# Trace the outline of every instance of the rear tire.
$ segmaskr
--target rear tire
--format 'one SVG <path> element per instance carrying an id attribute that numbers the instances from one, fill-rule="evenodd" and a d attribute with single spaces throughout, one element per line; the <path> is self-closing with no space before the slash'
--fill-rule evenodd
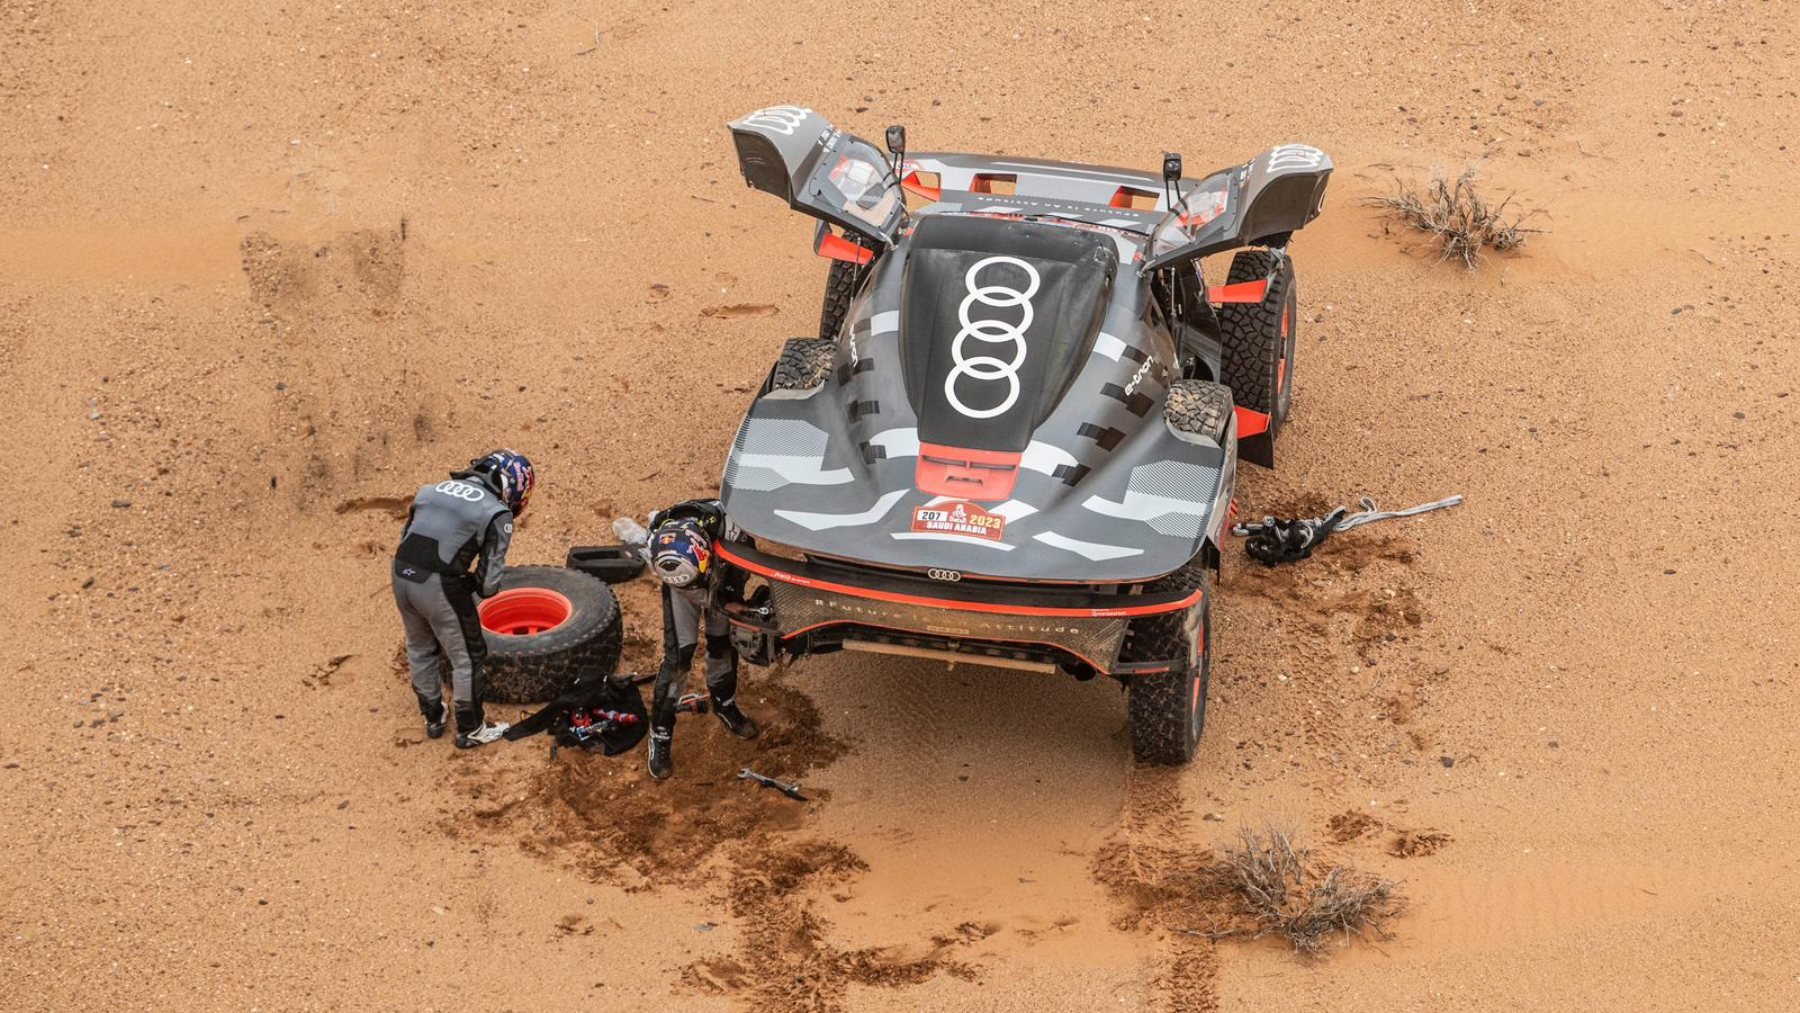
<path id="1" fill-rule="evenodd" d="M 1227 284 L 1271 280 L 1261 303 L 1226 303 L 1218 309 L 1223 345 L 1221 379 L 1231 390 L 1236 404 L 1268 415 L 1271 439 L 1291 412 L 1296 341 L 1297 285 L 1291 260 L 1267 250 L 1242 250 L 1233 257 Z"/>
<path id="2" fill-rule="evenodd" d="M 850 305 L 868 269 L 866 265 L 860 265 L 833 259 L 831 263 L 824 293 L 819 331 L 820 339 L 835 339 L 840 331 Z"/>
<path id="3" fill-rule="evenodd" d="M 836 343 L 829 339 L 793 338 L 786 342 L 770 377 L 768 387 L 772 390 L 808 390 L 821 386 L 828 377 L 836 359 Z"/>
<path id="4" fill-rule="evenodd" d="M 509 567 L 502 573 L 500 592 L 525 588 L 549 590 L 565 598 L 571 607 L 568 617 L 551 629 L 525 635 L 502 635 L 483 629 L 488 656 L 481 669 L 486 683 L 485 700 L 500 703 L 531 703 L 552 700 L 566 691 L 579 675 L 607 676 L 616 672 L 621 650 L 621 618 L 616 599 L 608 586 L 593 576 L 571 569 L 546 566 Z M 448 666 L 440 653 L 439 669 L 448 682 Z"/>
<path id="5" fill-rule="evenodd" d="M 1204 728 L 1210 664 L 1210 605 L 1205 566 L 1196 561 L 1150 584 L 1151 591 L 1202 590 L 1200 602 L 1184 611 L 1135 619 L 1120 654 L 1120 661 L 1174 661 L 1167 672 L 1128 677 L 1128 725 L 1134 759 L 1142 764 L 1171 766 L 1188 763 L 1197 752 Z"/>

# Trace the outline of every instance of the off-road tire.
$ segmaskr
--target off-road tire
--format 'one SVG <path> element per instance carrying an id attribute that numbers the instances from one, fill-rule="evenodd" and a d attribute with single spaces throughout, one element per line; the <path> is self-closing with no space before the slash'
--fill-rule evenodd
<path id="1" fill-rule="evenodd" d="M 1232 418 L 1234 401 L 1232 391 L 1222 384 L 1196 379 L 1175 380 L 1170 386 L 1164 409 L 1164 417 L 1170 427 L 1178 432 L 1205 437 L 1223 447 L 1229 423 Z"/>
<path id="2" fill-rule="evenodd" d="M 500 589 L 543 588 L 563 595 L 573 608 L 568 618 L 553 629 L 531 635 L 507 636 L 483 630 L 488 655 L 482 669 L 486 685 L 485 700 L 502 703 L 532 703 L 552 700 L 566 691 L 579 675 L 602 676 L 614 674 L 619 662 L 622 638 L 620 609 L 610 588 L 597 578 L 575 570 L 548 566 L 508 567 L 502 574 Z M 448 663 L 439 655 L 440 671 L 448 682 Z"/>
<path id="3" fill-rule="evenodd" d="M 868 270 L 868 265 L 858 265 L 835 259 L 831 261 L 823 298 L 818 337 L 822 339 L 833 339 L 837 337 L 851 302 Z"/>
<path id="4" fill-rule="evenodd" d="M 1234 255 L 1228 277 L 1228 285 L 1271 279 L 1261 303 L 1225 303 L 1218 310 L 1223 345 L 1221 379 L 1230 388 L 1236 404 L 1270 416 L 1269 431 L 1272 437 L 1291 410 L 1297 323 L 1297 286 L 1291 259 L 1267 250 L 1243 250 Z"/>
<path id="5" fill-rule="evenodd" d="M 836 348 L 833 339 L 793 338 L 786 342 L 770 376 L 768 388 L 772 390 L 808 390 L 822 385 L 828 377 L 835 362 Z"/>
<path id="6" fill-rule="evenodd" d="M 1119 659 L 1125 662 L 1178 659 L 1168 672 L 1127 677 L 1128 728 L 1134 760 L 1149 765 L 1180 765 L 1189 762 L 1197 752 L 1204 726 L 1209 680 L 1211 638 L 1210 623 L 1210 593 L 1203 593 L 1200 602 L 1191 609 L 1133 620 Z M 1149 585 L 1153 592 L 1201 589 L 1206 592 L 1207 572 L 1203 562 L 1196 560 Z M 1198 635 L 1201 643 L 1196 663 L 1188 660 L 1194 653 L 1194 636 L 1188 628 L 1195 609 L 1199 610 Z"/>

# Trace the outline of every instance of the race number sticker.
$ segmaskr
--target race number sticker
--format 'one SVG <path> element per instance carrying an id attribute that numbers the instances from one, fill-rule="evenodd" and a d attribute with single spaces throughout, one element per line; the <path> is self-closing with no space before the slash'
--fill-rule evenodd
<path id="1" fill-rule="evenodd" d="M 1006 518 L 970 503 L 954 502 L 916 508 L 913 513 L 912 531 L 920 533 L 938 533 L 962 535 L 996 541 L 1003 539 Z"/>

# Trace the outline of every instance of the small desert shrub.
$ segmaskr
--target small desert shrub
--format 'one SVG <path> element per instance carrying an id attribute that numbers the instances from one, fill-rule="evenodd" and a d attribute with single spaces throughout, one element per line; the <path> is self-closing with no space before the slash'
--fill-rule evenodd
<path id="1" fill-rule="evenodd" d="M 1542 233 L 1547 230 L 1523 226 L 1539 211 L 1514 212 L 1509 222 L 1507 213 L 1515 195 L 1511 194 L 1494 205 L 1481 195 L 1476 184 L 1477 172 L 1471 167 L 1452 180 L 1440 173 L 1422 190 L 1400 182 L 1394 195 L 1366 199 L 1364 203 L 1378 208 L 1409 227 L 1432 235 L 1441 246 L 1441 260 L 1460 259 L 1469 270 L 1475 269 L 1481 258 L 1483 246 L 1502 252 L 1522 248 L 1529 235 Z"/>
<path id="2" fill-rule="evenodd" d="M 1401 912 L 1405 902 L 1392 882 L 1343 864 L 1318 859 L 1291 831 L 1272 828 L 1263 831 L 1241 830 L 1239 841 L 1216 858 L 1209 871 L 1216 887 L 1231 898 L 1236 909 L 1223 926 L 1201 934 L 1217 938 L 1246 935 L 1255 938 L 1273 934 L 1286 938 L 1298 953 L 1309 956 L 1320 955 L 1333 937 L 1366 936 L 1389 938 L 1383 923 Z"/>

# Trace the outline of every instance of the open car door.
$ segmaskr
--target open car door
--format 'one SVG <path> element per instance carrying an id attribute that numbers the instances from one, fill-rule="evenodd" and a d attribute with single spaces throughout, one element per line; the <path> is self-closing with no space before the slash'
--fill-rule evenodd
<path id="1" fill-rule="evenodd" d="M 1150 254 L 1140 269 L 1145 274 L 1236 247 L 1285 241 L 1287 235 L 1301 228 L 1319 215 L 1332 162 L 1323 151 L 1303 144 L 1286 144 L 1261 153 L 1245 164 L 1216 172 L 1185 191 L 1185 200 L 1159 224 L 1153 235 Z"/>
<path id="2" fill-rule="evenodd" d="M 795 106 L 778 106 L 757 110 L 729 124 L 746 184 L 782 198 L 793 208 L 853 233 L 877 249 L 890 246 L 906 214 L 901 188 L 884 154 L 870 142 L 838 130 L 814 110 Z"/>

